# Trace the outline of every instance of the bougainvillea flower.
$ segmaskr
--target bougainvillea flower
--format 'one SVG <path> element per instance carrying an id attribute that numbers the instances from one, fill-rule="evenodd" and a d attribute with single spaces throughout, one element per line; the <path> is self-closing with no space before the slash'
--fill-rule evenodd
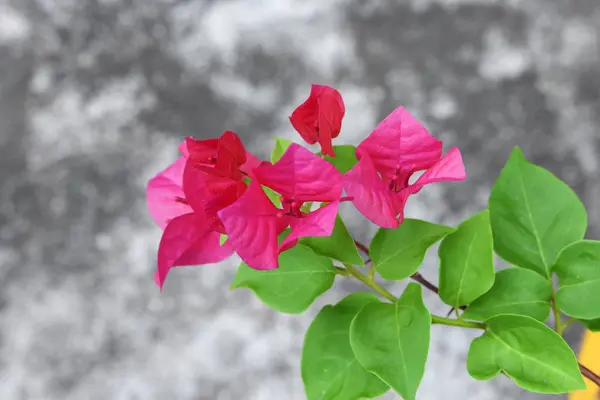
<path id="1" fill-rule="evenodd" d="M 321 146 L 323 154 L 336 157 L 332 146 L 332 138 L 336 138 L 339 134 L 341 130 L 342 120 L 345 113 L 345 108 L 342 97 L 336 89 L 322 85 L 312 85 L 310 94 L 307 100 L 295 109 L 290 118 L 291 123 L 306 142 L 313 144 L 318 142 Z"/>
<path id="2" fill-rule="evenodd" d="M 186 200 L 195 211 L 203 212 L 218 232 L 225 233 L 223 226 L 216 213 L 234 202 L 245 192 L 247 186 L 243 181 L 244 177 L 253 177 L 253 169 L 260 164 L 260 159 L 246 151 L 240 139 L 235 133 L 227 131 L 219 139 L 197 140 L 190 138 L 186 138 L 186 146 L 189 154 L 183 177 L 183 186 Z"/>
<path id="3" fill-rule="evenodd" d="M 252 169 L 258 165 L 260 161 L 257 157 L 246 151 L 240 138 L 233 132 L 226 130 L 219 139 L 197 140 L 191 137 L 186 138 L 186 145 L 189 162 L 197 168 L 207 172 L 216 175 L 229 177 L 234 180 L 240 180 L 245 176 L 251 176 Z"/>
<path id="4" fill-rule="evenodd" d="M 220 233 L 216 232 L 210 221 L 202 213 L 192 212 L 177 217 L 170 221 L 164 231 L 159 245 L 158 256 L 158 269 L 154 278 L 161 289 L 170 269 L 177 266 L 187 266 L 214 263 L 224 260 L 234 252 L 229 243 L 220 244 Z"/>
<path id="5" fill-rule="evenodd" d="M 313 236 L 328 236 L 332 233 L 342 190 L 342 177 L 335 167 L 297 144 L 292 144 L 276 165 L 264 162 L 253 171 L 256 179 L 238 201 L 220 211 L 219 215 L 229 236 L 229 240 L 238 255 L 252 268 L 265 270 L 278 268 L 278 254 L 294 246 L 300 237 Z M 282 209 L 276 207 L 262 189 L 261 184 L 281 194 Z M 313 201 L 330 203 L 312 212 L 306 213 L 301 210 L 303 203 Z M 278 237 L 289 225 L 291 233 L 278 245 Z"/>
<path id="6" fill-rule="evenodd" d="M 158 268 L 154 278 L 161 289 L 171 267 L 203 264 L 221 261 L 233 253 L 233 249 L 229 243 L 220 244 L 220 237 L 224 230 L 223 226 L 217 215 L 217 211 L 235 202 L 244 192 L 247 186 L 241 179 L 245 176 L 250 176 L 252 169 L 260 163 L 256 157 L 246 152 L 238 136 L 231 132 L 225 132 L 219 139 L 199 140 L 188 138 L 180 146 L 181 157 L 171 166 L 150 181 L 148 187 L 148 205 L 151 213 L 164 230 L 158 250 Z"/>
<path id="7" fill-rule="evenodd" d="M 357 148 L 357 157 L 360 161 L 344 177 L 344 188 L 348 196 L 352 197 L 355 207 L 366 217 L 374 223 L 385 228 L 396 228 L 404 217 L 404 206 L 409 196 L 418 192 L 423 186 L 433 182 L 464 180 L 466 175 L 460 151 L 456 148 L 451 149 L 446 155 L 442 156 L 442 143 L 433 137 L 419 121 L 403 108 L 399 107 L 381 122 L 369 136 Z M 413 184 L 409 183 L 410 178 L 418 171 L 425 171 Z"/>
<path id="8" fill-rule="evenodd" d="M 160 227 L 164 230 L 158 250 L 158 268 L 155 275 L 156 283 L 162 288 L 168 272 L 172 267 L 204 264 L 218 262 L 233 254 L 233 248 L 227 243 L 220 245 L 220 233 L 216 232 L 214 228 L 215 222 L 210 221 L 202 210 L 195 212 L 186 199 L 182 186 L 183 180 L 183 173 L 186 162 L 186 147 L 182 145 L 181 150 L 184 155 L 149 181 L 147 191 L 147 200 L 149 211 Z"/>
<path id="9" fill-rule="evenodd" d="M 168 223 L 176 217 L 193 211 L 185 199 L 183 188 L 183 173 L 186 162 L 186 158 L 182 156 L 164 170 L 148 181 L 147 190 L 147 206 L 151 215 L 158 225 L 164 230 Z"/>

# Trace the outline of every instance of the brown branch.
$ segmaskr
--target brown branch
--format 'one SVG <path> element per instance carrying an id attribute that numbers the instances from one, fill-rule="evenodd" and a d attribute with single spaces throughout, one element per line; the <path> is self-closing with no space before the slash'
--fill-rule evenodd
<path id="1" fill-rule="evenodd" d="M 433 284 L 426 279 L 419 273 L 418 272 L 412 275 L 411 274 L 411 279 L 419 283 L 431 291 L 437 294 L 439 293 L 439 289 Z"/>
<path id="2" fill-rule="evenodd" d="M 599 387 L 600 387 L 600 376 L 596 374 L 583 365 L 579 363 L 579 367 L 582 374 L 584 376 L 589 380 Z"/>
<path id="3" fill-rule="evenodd" d="M 440 292 L 437 287 L 426 279 L 418 272 L 410 276 L 410 278 L 419 283 L 429 290 L 437 294 Z M 356 243 L 357 248 L 364 252 L 369 257 L 369 249 L 365 245 L 358 241 L 354 239 L 355 245 Z M 369 258 L 365 264 L 365 265 L 371 261 Z"/>
<path id="4" fill-rule="evenodd" d="M 354 240 L 355 244 L 357 247 L 359 249 L 364 252 L 367 256 L 369 255 L 369 251 L 368 247 L 361 243 L 356 240 Z"/>

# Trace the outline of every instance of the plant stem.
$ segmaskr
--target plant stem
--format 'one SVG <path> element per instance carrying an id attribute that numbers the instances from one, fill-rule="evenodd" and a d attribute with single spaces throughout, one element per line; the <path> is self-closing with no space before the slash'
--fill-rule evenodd
<path id="1" fill-rule="evenodd" d="M 370 280 L 374 280 L 375 274 L 374 264 L 370 263 L 368 273 L 368 277 Z"/>
<path id="2" fill-rule="evenodd" d="M 583 365 L 579 363 L 579 367 L 582 374 L 584 376 L 589 380 L 599 387 L 600 387 L 600 376 L 599 376 L 593 372 Z"/>
<path id="3" fill-rule="evenodd" d="M 552 291 L 552 307 L 554 316 L 555 324 L 555 330 L 561 337 L 564 331 L 565 327 L 562 323 L 561 315 L 560 314 L 560 310 L 557 304 L 556 297 L 556 293 L 554 289 Z"/>
<path id="4" fill-rule="evenodd" d="M 412 275 L 411 274 L 411 279 L 419 283 L 431 291 L 437 294 L 439 293 L 439 289 L 433 284 L 423 277 L 420 273 L 417 272 Z"/>
<path id="5" fill-rule="evenodd" d="M 486 325 L 482 323 L 476 322 L 467 321 L 451 319 L 434 315 L 432 315 L 432 324 L 439 324 L 453 326 L 468 328 L 486 330 Z"/>
<path id="6" fill-rule="evenodd" d="M 335 269 L 336 269 L 336 273 L 340 275 L 347 276 L 352 276 L 349 272 L 349 271 L 343 268 L 339 267 L 336 266 Z"/>
<path id="7" fill-rule="evenodd" d="M 363 244 L 360 242 L 356 240 L 354 240 L 356 247 L 365 253 L 367 255 L 369 255 L 369 251 L 368 247 Z"/>
<path id="8" fill-rule="evenodd" d="M 399 299 L 375 282 L 372 278 L 359 272 L 355 267 L 349 264 L 345 264 L 347 274 L 339 272 L 341 273 L 339 274 L 352 276 L 359 280 L 382 296 L 391 302 L 395 302 Z M 477 329 L 486 329 L 486 325 L 482 323 L 458 320 L 446 318 L 440 316 L 432 315 L 432 324 L 438 324 Z M 337 269 L 342 271 L 345 269 L 339 268 Z"/>
<path id="9" fill-rule="evenodd" d="M 359 280 L 385 298 L 393 302 L 397 301 L 396 297 L 384 288 L 379 285 L 372 279 L 368 276 L 366 276 L 361 273 L 355 268 L 349 264 L 344 264 L 349 274 Z"/>

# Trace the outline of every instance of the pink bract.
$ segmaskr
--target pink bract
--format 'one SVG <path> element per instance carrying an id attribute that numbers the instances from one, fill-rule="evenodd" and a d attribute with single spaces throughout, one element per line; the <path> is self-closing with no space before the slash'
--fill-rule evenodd
<path id="1" fill-rule="evenodd" d="M 321 146 L 323 154 L 336 157 L 332 146 L 332 138 L 336 138 L 339 134 L 341 130 L 342 120 L 345 113 L 345 108 L 343 100 L 339 92 L 335 89 L 328 86 L 320 85 L 312 85 L 310 94 L 307 100 L 295 109 L 289 119 L 293 126 L 307 143 L 313 144 L 318 142 Z"/>
<path id="2" fill-rule="evenodd" d="M 442 143 L 431 135 L 421 123 L 402 107 L 399 107 L 381 122 L 375 129 L 357 148 L 358 163 L 344 175 L 344 187 L 348 196 L 353 197 L 354 206 L 367 218 L 377 225 L 386 228 L 396 228 L 404 217 L 404 207 L 409 196 L 420 191 L 423 186 L 433 182 L 464 180 L 466 175 L 460 151 L 455 147 L 442 157 Z M 409 181 L 414 172 L 426 171 L 411 185 Z"/>
<path id="3" fill-rule="evenodd" d="M 148 182 L 147 189 L 147 206 L 151 215 L 158 225 L 164 230 L 169 222 L 174 218 L 180 215 L 193 211 L 185 199 L 183 188 L 183 173 L 186 161 L 184 157 L 180 157 L 171 165 L 159 173 Z"/>

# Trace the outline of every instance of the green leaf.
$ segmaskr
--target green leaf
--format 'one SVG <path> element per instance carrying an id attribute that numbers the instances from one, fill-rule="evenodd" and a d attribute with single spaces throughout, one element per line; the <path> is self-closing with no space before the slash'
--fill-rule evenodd
<path id="1" fill-rule="evenodd" d="M 336 272 L 331 260 L 325 257 L 316 254 L 308 248 L 299 244 L 291 249 L 280 254 L 279 259 L 279 269 L 261 271 L 252 269 L 243 262 L 240 266 L 231 286 L 232 289 L 247 288 L 253 291 L 266 305 L 280 312 L 294 314 L 303 312 L 312 304 L 315 299 L 330 288 L 333 284 Z"/>
<path id="2" fill-rule="evenodd" d="M 357 249 L 352 237 L 339 214 L 336 218 L 334 229 L 331 236 L 325 237 L 309 237 L 300 239 L 300 243 L 310 248 L 318 254 L 338 260 L 347 263 L 355 265 L 363 266 L 364 263 Z"/>
<path id="3" fill-rule="evenodd" d="M 422 300 L 421 288 L 418 284 L 410 283 L 400 298 L 395 304 L 385 303 L 371 303 L 366 305 L 353 320 L 350 329 L 350 343 L 356 357 L 363 367 L 376 375 L 391 387 L 406 400 L 414 400 L 419 385 L 424 373 L 429 345 L 431 322 L 431 317 Z"/>
<path id="4" fill-rule="evenodd" d="M 312 208 L 313 202 L 305 202 L 301 207 L 301 211 L 305 213 L 310 213 Z"/>
<path id="5" fill-rule="evenodd" d="M 288 148 L 292 143 L 292 141 L 285 139 L 276 137 L 275 139 L 276 143 L 271 155 L 271 161 L 272 163 L 276 163 L 283 155 Z"/>
<path id="6" fill-rule="evenodd" d="M 515 381 L 518 386 L 529 391 L 550 394 L 560 394 L 587 388 L 579 370 L 576 357 L 565 341 L 555 332 L 544 324 L 530 317 L 513 315 L 500 315 L 490 318 L 487 322 L 488 329 L 483 335 L 472 342 L 467 359 L 467 368 L 470 375 L 474 378 L 480 380 L 488 380 L 503 372 Z"/>
<path id="7" fill-rule="evenodd" d="M 353 293 L 334 306 L 325 306 L 316 317 L 308 329 L 304 341 L 301 366 L 302 376 L 308 400 L 338 400 L 379 397 L 390 388 L 375 375 L 367 371 L 357 360 L 350 345 L 349 332 L 351 321 L 365 305 L 380 303 L 376 296 L 370 293 Z"/>
<path id="8" fill-rule="evenodd" d="M 493 286 L 495 274 L 493 255 L 493 242 L 489 219 L 489 212 L 484 210 L 463 222 L 456 231 L 443 239 L 439 248 L 440 265 L 439 280 L 439 296 L 447 304 L 457 308 L 470 303 L 488 291 Z"/>
<path id="9" fill-rule="evenodd" d="M 583 239 L 587 226 L 587 216 L 584 206 L 572 189 L 550 172 L 527 161 L 518 147 L 513 152 L 492 189 L 489 204 L 491 223 L 494 236 L 494 245 L 496 253 L 508 262 L 537 272 L 549 279 L 550 271 L 560 250 L 570 243 Z"/>
<path id="10" fill-rule="evenodd" d="M 483 321 L 494 316 L 502 314 L 512 314 L 528 316 L 542 322 L 547 319 L 551 308 L 552 287 L 548 281 L 538 274 L 529 270 L 518 268 L 508 268 L 497 273 L 494 284 L 490 290 L 470 304 L 466 311 L 462 314 L 461 318 Z"/>
<path id="11" fill-rule="evenodd" d="M 228 235 L 226 234 L 221 233 L 220 236 L 220 241 L 219 239 L 220 245 L 221 246 L 223 246 L 228 239 Z"/>
<path id="12" fill-rule="evenodd" d="M 450 233 L 454 231 L 454 228 L 414 219 L 405 219 L 399 227 L 394 229 L 379 229 L 371 242 L 369 252 L 376 271 L 386 280 L 399 280 L 407 278 L 418 270 L 423 262 L 427 249 Z"/>
<path id="13" fill-rule="evenodd" d="M 280 207 L 281 205 L 281 197 L 278 193 L 266 186 L 262 185 L 261 186 L 264 192 L 271 201 L 276 207 Z"/>
<path id="14" fill-rule="evenodd" d="M 594 320 L 582 321 L 587 328 L 589 330 L 593 332 L 599 332 L 600 330 L 600 319 L 596 319 Z"/>
<path id="15" fill-rule="evenodd" d="M 559 288 L 557 292 L 557 302 L 561 310 L 569 316 L 586 320 L 600 318 L 600 241 L 583 240 L 569 245 L 562 250 L 553 269 L 557 274 L 559 281 Z"/>
<path id="16" fill-rule="evenodd" d="M 324 159 L 328 161 L 332 164 L 338 169 L 340 173 L 344 174 L 354 167 L 357 162 L 356 153 L 356 147 L 351 145 L 340 145 L 338 146 L 332 146 L 337 157 L 324 156 Z M 322 156 L 321 151 L 317 155 Z"/>

